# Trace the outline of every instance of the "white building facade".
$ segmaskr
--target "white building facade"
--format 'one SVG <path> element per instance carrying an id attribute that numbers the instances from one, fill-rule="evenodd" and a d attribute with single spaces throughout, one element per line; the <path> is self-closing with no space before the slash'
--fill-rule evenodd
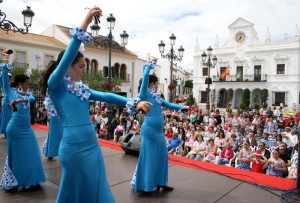
<path id="1" fill-rule="evenodd" d="M 223 45 L 219 45 L 218 38 L 217 38 L 213 48 L 213 52 L 212 56 L 216 56 L 218 59 L 216 66 L 210 69 L 210 78 L 212 78 L 212 83 L 210 86 L 210 105 L 213 104 L 219 108 L 225 108 L 227 104 L 231 104 L 231 108 L 238 108 L 242 102 L 243 90 L 250 89 L 250 106 L 262 107 L 261 96 L 262 89 L 268 89 L 268 95 L 267 106 L 278 106 L 282 105 L 292 111 L 300 108 L 300 40 L 299 29 L 297 25 L 292 39 L 279 42 L 272 42 L 268 28 L 264 42 L 258 39 L 256 30 L 254 28 L 254 24 L 242 18 L 237 18 L 232 24 L 228 26 L 230 33 L 228 39 Z M 208 86 L 204 81 L 208 77 L 208 68 L 203 65 L 201 54 L 207 50 L 199 49 L 198 41 L 196 43 L 194 57 L 194 65 L 193 94 L 197 102 L 204 108 L 207 102 Z M 227 94 L 230 88 L 233 93 L 232 100 L 228 99 Z"/>
<path id="2" fill-rule="evenodd" d="M 20 33 L 7 32 L 0 29 L 0 51 L 10 49 L 15 50 L 11 57 L 14 66 L 26 68 L 44 69 L 51 60 L 56 60 L 59 53 L 66 48 L 71 38 L 69 34 L 70 28 L 57 25 L 52 25 L 41 34 L 35 34 L 29 33 L 24 35 Z M 111 65 L 113 68 L 112 77 L 118 77 L 121 82 L 120 88 L 122 93 L 126 94 L 129 97 L 135 97 L 138 93 L 139 80 L 143 77 L 143 67 L 150 55 L 141 58 L 126 48 L 124 52 L 112 50 Z M 108 76 L 108 66 L 109 62 L 108 49 L 94 46 L 93 42 L 85 43 L 84 54 L 86 62 L 86 72 L 93 73 L 100 71 L 102 72 L 104 76 Z M 164 80 L 170 77 L 170 62 L 159 60 L 154 72 L 159 79 L 159 92 L 164 95 L 167 101 L 169 98 L 169 92 L 168 88 L 169 80 Z M 173 69 L 174 80 L 176 76 L 174 70 L 175 66 Z M 2 58 L 0 55 L 0 62 Z"/>

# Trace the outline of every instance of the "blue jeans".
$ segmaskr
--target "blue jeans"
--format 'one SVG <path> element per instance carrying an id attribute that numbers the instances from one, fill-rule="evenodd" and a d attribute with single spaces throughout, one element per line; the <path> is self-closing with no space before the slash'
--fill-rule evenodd
<path id="1" fill-rule="evenodd" d="M 224 165 L 229 163 L 229 161 L 228 160 L 223 158 L 219 158 L 218 161 L 219 166 L 220 165 Z"/>
<path id="2" fill-rule="evenodd" d="M 189 158 L 195 160 L 193 159 L 201 161 L 203 160 L 203 156 L 199 154 L 191 154 Z"/>

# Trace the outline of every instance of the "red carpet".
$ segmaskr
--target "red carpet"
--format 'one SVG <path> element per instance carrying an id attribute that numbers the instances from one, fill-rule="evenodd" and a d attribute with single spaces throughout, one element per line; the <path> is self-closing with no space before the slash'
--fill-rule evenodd
<path id="1" fill-rule="evenodd" d="M 173 155 L 169 155 L 169 163 L 178 165 L 199 170 L 210 172 L 231 177 L 240 180 L 248 182 L 259 185 L 268 186 L 280 189 L 287 190 L 295 187 L 297 181 L 281 178 L 279 178 L 267 175 L 238 169 L 230 167 L 219 165 L 204 162 L 195 160 L 191 160 L 184 157 L 175 156 Z M 119 143 L 102 139 L 98 139 L 101 146 L 111 148 L 116 150 L 123 151 Z M 49 126 L 44 126 L 39 124 L 35 124 L 31 126 L 36 129 L 47 131 Z"/>

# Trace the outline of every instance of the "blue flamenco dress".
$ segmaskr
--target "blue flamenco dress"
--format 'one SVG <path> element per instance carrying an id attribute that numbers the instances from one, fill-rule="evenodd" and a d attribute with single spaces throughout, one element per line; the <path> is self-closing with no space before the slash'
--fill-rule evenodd
<path id="1" fill-rule="evenodd" d="M 8 66 L 3 66 L 2 76 L 3 82 L 3 88 L 5 95 L 7 95 L 10 101 L 21 98 L 25 101 L 20 103 L 16 105 L 18 109 L 16 112 L 13 112 L 12 117 L 8 124 L 6 131 L 7 135 L 7 158 L 4 167 L 4 171 L 0 185 L 2 189 L 6 190 L 20 187 L 37 185 L 46 181 L 45 175 L 42 163 L 41 156 L 37 140 L 33 131 L 31 127 L 30 110 L 30 102 L 34 102 L 35 98 L 30 94 L 26 92 L 20 92 L 19 90 L 13 91 L 10 87 L 9 83 L 8 70 Z"/>
<path id="2" fill-rule="evenodd" d="M 148 89 L 149 81 L 149 75 L 150 71 L 155 65 L 154 63 L 148 62 L 144 67 L 143 79 L 140 90 L 139 97 L 142 101 L 148 101 L 152 103 L 149 113 L 145 114 L 144 121 L 141 127 L 141 133 L 142 139 L 140 151 L 137 165 L 131 182 L 131 186 L 133 187 L 135 192 L 142 191 L 148 192 L 153 191 L 156 186 L 168 186 L 168 153 L 166 141 L 163 131 L 164 124 L 164 120 L 162 110 L 162 106 L 170 109 L 181 110 L 183 106 L 171 103 L 166 101 L 161 98 L 159 94 L 155 93 Z"/>
<path id="3" fill-rule="evenodd" d="M 9 108 L 9 100 L 8 95 L 4 94 L 4 96 L 2 100 L 2 107 L 0 115 L 0 133 L 2 134 L 6 134 L 6 129 L 9 122 L 12 116 L 12 110 L 13 109 Z M 0 77 L 0 84 L 3 88 L 2 78 L 2 74 Z M 2 65 L 2 64 L 0 65 L 1 67 Z"/>
<path id="4" fill-rule="evenodd" d="M 57 112 L 53 105 L 53 103 L 49 95 L 47 89 L 47 92 L 44 103 L 45 107 L 50 114 L 50 119 L 49 123 L 48 136 L 45 141 L 43 145 L 41 150 L 45 157 L 52 158 L 58 156 L 59 148 L 62 137 L 63 131 L 63 127 L 62 122 L 60 118 L 57 114 Z"/>
<path id="5" fill-rule="evenodd" d="M 78 52 L 79 47 L 82 41 L 87 41 L 91 38 L 82 30 L 77 28 L 71 31 L 72 38 L 58 66 L 51 75 L 48 81 L 48 91 L 57 112 L 63 123 L 63 136 L 60 144 L 59 153 L 59 157 L 62 167 L 62 174 L 58 196 L 56 202 L 59 203 L 80 203 L 84 202 L 93 203 L 110 203 L 115 202 L 106 177 L 105 167 L 102 152 L 97 139 L 94 126 L 91 121 L 89 114 L 89 99 L 94 100 L 123 105 L 127 103 L 128 99 L 124 97 L 115 94 L 96 91 L 89 88 L 80 82 L 73 81 L 68 77 L 67 72 Z"/>

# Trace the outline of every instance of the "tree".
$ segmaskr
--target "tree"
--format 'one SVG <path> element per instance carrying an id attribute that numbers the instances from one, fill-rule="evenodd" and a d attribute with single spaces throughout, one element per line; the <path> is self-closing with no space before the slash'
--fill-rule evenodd
<path id="1" fill-rule="evenodd" d="M 121 91 L 119 90 L 121 89 L 116 86 L 120 85 L 120 80 L 117 78 L 112 78 L 111 84 L 108 84 L 107 80 L 101 72 L 96 72 L 98 73 L 87 73 L 83 76 L 82 81 L 86 84 L 92 89 L 100 91 L 112 91 L 116 92 L 117 91 Z"/>
<path id="2" fill-rule="evenodd" d="M 250 102 L 250 91 L 248 88 L 243 91 L 242 102 L 240 105 L 240 109 L 245 109 L 249 108 Z"/>
<path id="3" fill-rule="evenodd" d="M 191 80 L 187 80 L 186 82 L 185 80 L 185 84 L 184 87 L 193 88 L 193 81 Z"/>
<path id="4" fill-rule="evenodd" d="M 195 103 L 195 99 L 192 94 L 191 94 L 187 100 L 186 99 L 186 104 L 187 106 L 191 106 Z"/>
<path id="5" fill-rule="evenodd" d="M 261 94 L 261 100 L 263 108 L 267 108 L 268 104 L 267 105 L 268 95 L 268 90 L 266 89 L 262 89 Z"/>
<path id="6" fill-rule="evenodd" d="M 231 88 L 227 90 L 226 99 L 226 104 L 230 104 L 232 102 L 233 94 L 233 89 Z"/>

